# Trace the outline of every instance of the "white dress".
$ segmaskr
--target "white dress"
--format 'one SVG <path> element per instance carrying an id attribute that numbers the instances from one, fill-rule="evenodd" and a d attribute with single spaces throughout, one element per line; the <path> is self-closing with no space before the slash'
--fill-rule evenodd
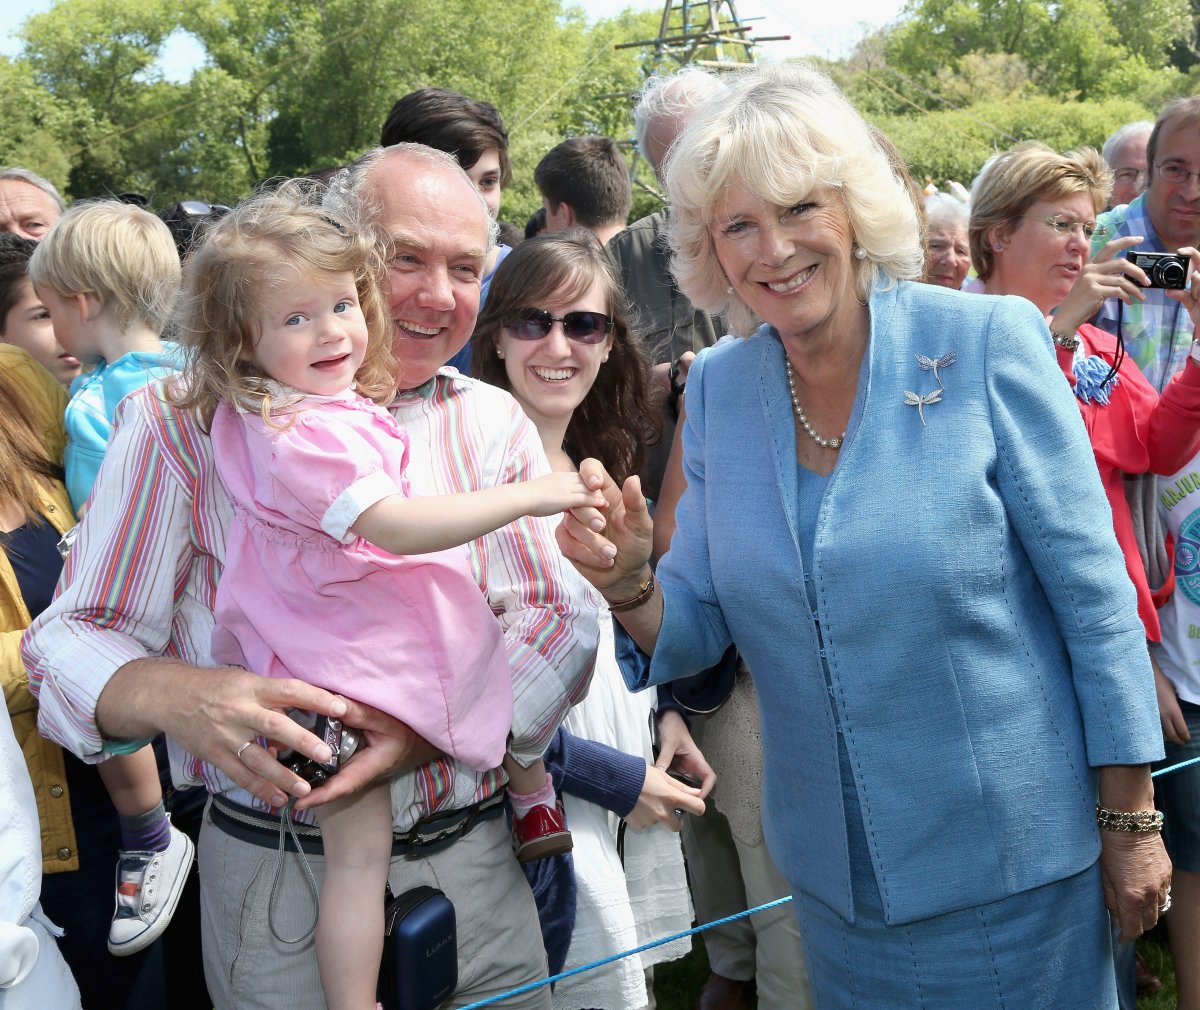
<path id="1" fill-rule="evenodd" d="M 576 921 L 564 971 L 690 928 L 694 918 L 678 834 L 659 824 L 640 832 L 627 827 L 624 840 L 624 868 L 617 854 L 618 817 L 595 804 L 564 794 L 565 816 L 573 837 L 577 895 Z M 629 693 L 617 666 L 611 616 L 601 604 L 599 646 L 594 676 L 587 697 L 570 711 L 563 725 L 571 734 L 652 760 L 649 726 L 654 692 Z M 690 936 L 555 983 L 553 997 L 554 1010 L 639 1010 L 647 1006 L 645 968 L 685 956 L 692 949 Z"/>

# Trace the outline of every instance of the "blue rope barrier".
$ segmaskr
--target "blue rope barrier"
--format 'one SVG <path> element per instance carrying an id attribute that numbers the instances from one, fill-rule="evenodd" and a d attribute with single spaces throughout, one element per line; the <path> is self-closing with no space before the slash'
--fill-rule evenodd
<path id="1" fill-rule="evenodd" d="M 792 901 L 793 897 L 788 895 L 773 901 L 694 927 L 610 956 L 525 985 L 468 1005 L 461 1010 L 479 1010 L 515 996 L 518 996 L 569 977 L 595 969 L 633 955 L 676 940 L 695 935 L 707 930 Z M 1200 756 L 1153 772 L 1152 779 L 1200 763 Z"/>
<path id="2" fill-rule="evenodd" d="M 1151 777 L 1153 778 L 1180 770 L 1186 767 L 1200 763 L 1200 757 L 1196 757 L 1159 770 L 1152 773 Z"/>
<path id="3" fill-rule="evenodd" d="M 545 979 L 539 980 L 489 998 L 468 1005 L 461 1010 L 478 1010 L 514 996 L 522 995 L 535 989 L 599 967 L 670 942 L 697 934 L 701 932 L 792 901 L 792 895 L 787 895 L 771 902 L 688 929 L 642 945 L 638 947 L 571 969 Z"/>

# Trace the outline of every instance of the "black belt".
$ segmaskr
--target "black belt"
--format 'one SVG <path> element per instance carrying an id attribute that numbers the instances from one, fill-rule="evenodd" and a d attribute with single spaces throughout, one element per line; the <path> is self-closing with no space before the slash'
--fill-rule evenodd
<path id="1" fill-rule="evenodd" d="M 447 848 L 479 823 L 497 817 L 503 812 L 505 797 L 503 789 L 484 800 L 469 807 L 435 813 L 422 818 L 407 832 L 393 834 L 392 855 L 414 860 L 430 856 Z M 277 849 L 280 841 L 280 817 L 244 806 L 219 795 L 212 795 L 208 813 L 214 825 L 230 836 L 258 846 Z M 323 841 L 318 827 L 301 823 L 294 823 L 295 833 L 301 849 L 308 854 L 323 855 Z M 297 852 L 296 843 L 290 833 L 285 833 L 285 851 Z"/>

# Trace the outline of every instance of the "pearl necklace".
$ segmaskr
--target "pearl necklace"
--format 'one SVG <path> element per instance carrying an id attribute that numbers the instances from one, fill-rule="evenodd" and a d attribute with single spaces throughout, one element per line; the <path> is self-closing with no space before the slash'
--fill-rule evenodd
<path id="1" fill-rule="evenodd" d="M 794 413 L 803 430 L 821 447 L 835 450 L 839 449 L 845 437 L 845 432 L 839 437 L 824 438 L 815 431 L 809 422 L 801 406 L 796 393 L 793 370 L 789 360 L 785 357 L 785 364 L 787 377 Z"/>

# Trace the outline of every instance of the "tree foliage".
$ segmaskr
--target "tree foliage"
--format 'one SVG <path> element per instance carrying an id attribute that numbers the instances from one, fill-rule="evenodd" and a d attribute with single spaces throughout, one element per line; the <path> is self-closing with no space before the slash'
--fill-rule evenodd
<path id="1" fill-rule="evenodd" d="M 902 20 L 886 40 L 885 53 L 889 66 L 926 85 L 932 85 L 939 72 L 960 72 L 963 60 L 973 54 L 1008 54 L 1019 58 L 1028 67 L 1031 80 L 1042 93 L 1062 98 L 1100 99 L 1114 95 L 1117 81 L 1128 87 L 1130 60 L 1145 79 L 1168 68 L 1173 47 L 1193 41 L 1194 31 L 1189 0 L 1147 0 L 1133 5 L 1124 0 L 908 0 Z"/>
<path id="2" fill-rule="evenodd" d="M 265 179 L 343 164 L 377 142 L 381 125 L 396 98 L 419 86 L 438 84 L 497 104 L 509 129 L 515 180 L 505 195 L 504 217 L 520 224 L 540 203 L 531 174 L 542 154 L 565 137 L 596 132 L 630 140 L 632 96 L 654 64 L 651 53 L 613 46 L 659 33 L 660 12 L 622 13 L 593 23 L 563 0 L 512 0 L 497 6 L 462 0 L 62 0 L 24 24 L 22 54 L 0 61 L 0 162 L 26 165 L 48 176 L 74 197 L 125 191 L 143 192 L 158 206 L 183 198 L 235 202 Z M 1200 90 L 1194 12 L 1185 0 L 909 0 L 901 18 L 862 39 L 848 59 L 822 63 L 866 114 L 891 135 L 920 178 L 969 180 L 988 156 L 1020 139 L 1038 138 L 1060 149 L 1100 142 L 1119 125 L 1134 118 L 1151 118 L 1168 99 Z M 190 38 L 203 57 L 190 75 L 163 64 L 170 41 Z M 638 189 L 634 213 L 653 210 L 656 198 Z"/>
<path id="3" fill-rule="evenodd" d="M 540 203 L 530 177 L 540 155 L 565 136 L 602 132 L 624 140 L 631 136 L 631 97 L 642 81 L 637 51 L 615 51 L 614 43 L 654 31 L 654 15 L 625 13 L 590 24 L 579 9 L 564 10 L 559 0 L 515 0 L 500 6 L 463 0 L 61 0 L 53 8 L 28 20 L 23 29 L 24 51 L 19 59 L 0 64 L 4 98 L 15 110 L 0 129 L 0 159 L 29 165 L 55 178 L 75 197 L 130 190 L 148 194 L 157 205 L 183 198 L 236 201 L 262 180 L 346 163 L 377 142 L 381 126 L 395 99 L 415 88 L 436 83 L 497 104 L 510 131 L 516 183 L 508 195 L 509 217 L 522 220 Z M 182 84 L 165 78 L 161 61 L 166 41 L 183 32 L 203 51 L 203 65 Z"/>
<path id="4" fill-rule="evenodd" d="M 909 0 L 903 15 L 890 26 L 864 36 L 848 59 L 823 65 L 859 107 L 894 140 L 919 181 L 929 176 L 939 186 L 952 179 L 968 184 L 987 158 L 1021 140 L 1038 139 L 1061 151 L 1087 144 L 1098 148 L 1116 128 L 1134 119 L 1152 119 L 1169 99 L 1200 91 L 1200 70 L 1183 57 L 1195 50 L 1195 28 L 1188 0 L 1150 0 L 1135 6 L 1120 0 Z"/>

